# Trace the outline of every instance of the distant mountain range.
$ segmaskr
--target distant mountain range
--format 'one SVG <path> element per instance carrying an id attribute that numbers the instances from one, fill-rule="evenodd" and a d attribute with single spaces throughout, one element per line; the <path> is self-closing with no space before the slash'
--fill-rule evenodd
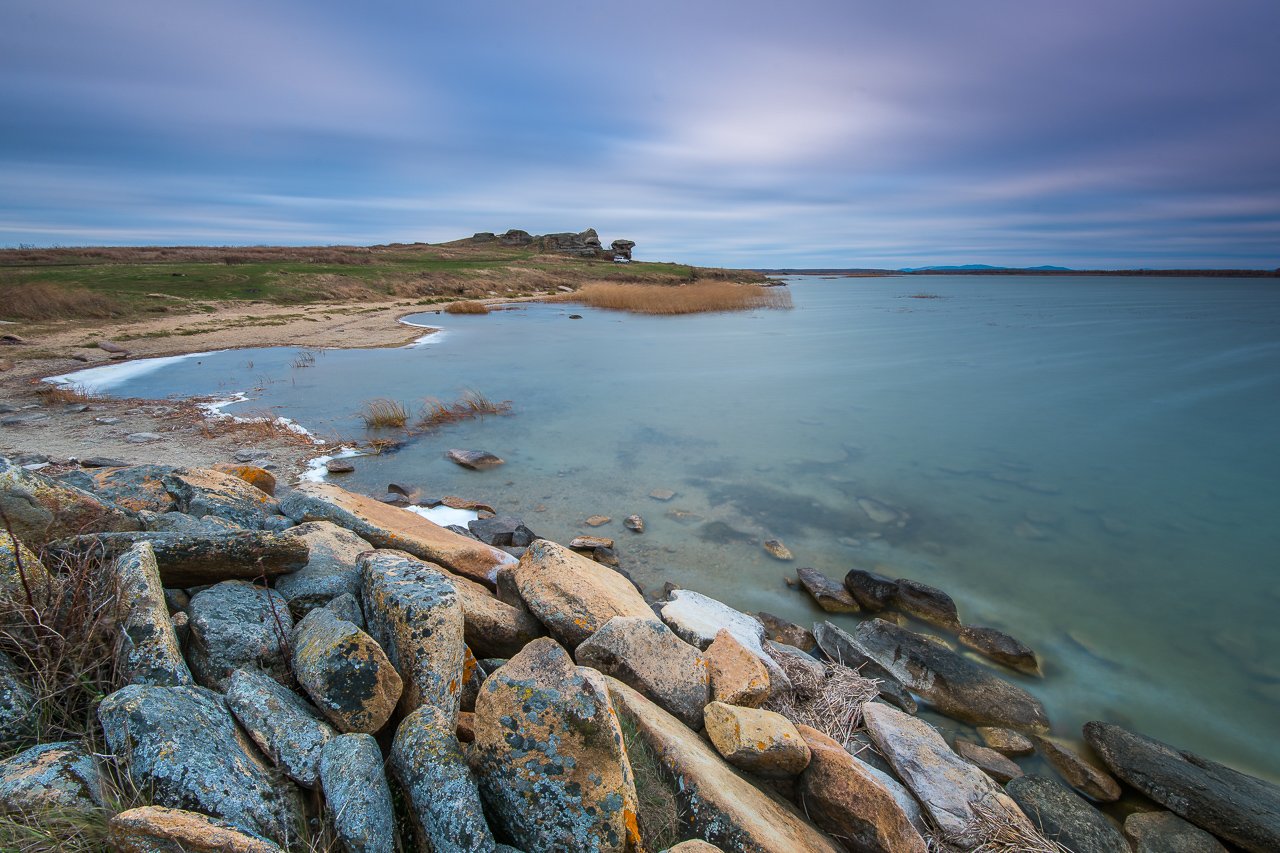
<path id="1" fill-rule="evenodd" d="M 1016 267 L 996 266 L 985 264 L 966 264 L 964 265 L 936 265 L 912 268 L 902 268 L 900 272 L 947 271 L 990 271 L 994 270 L 1009 271 L 1072 271 L 1071 268 L 1049 265 L 1044 265 L 1029 267 Z"/>

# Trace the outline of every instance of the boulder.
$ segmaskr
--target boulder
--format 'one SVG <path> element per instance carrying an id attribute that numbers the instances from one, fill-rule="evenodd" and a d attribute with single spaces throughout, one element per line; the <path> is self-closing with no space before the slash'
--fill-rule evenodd
<path id="1" fill-rule="evenodd" d="M 975 804 L 1006 813 L 1011 822 L 1031 828 L 1017 807 L 986 774 L 956 754 L 937 731 L 926 723 L 889 706 L 872 702 L 863 707 L 865 725 L 877 748 L 890 764 L 899 778 L 913 793 L 937 826 L 944 832 L 955 834 L 963 832 L 967 824 L 976 819 Z"/>
<path id="2" fill-rule="evenodd" d="M 364 599 L 369 633 L 384 649 L 404 683 L 399 708 L 403 715 L 425 704 L 440 708 L 452 720 L 456 721 L 464 678 L 464 613 L 459 596 L 447 574 L 440 568 L 401 552 L 381 550 L 366 553 L 360 560 L 364 586 Z"/>
<path id="3" fill-rule="evenodd" d="M 857 670 L 864 677 L 877 680 L 881 698 L 914 715 L 918 709 L 915 699 L 899 679 L 888 669 L 880 665 L 866 648 L 852 635 L 830 622 L 815 623 L 814 634 L 818 646 L 827 657 L 835 662 Z"/>
<path id="4" fill-rule="evenodd" d="M 1259 851 L 1280 849 L 1280 787 L 1209 760 L 1113 725 L 1095 721 L 1084 724 L 1084 736 L 1088 744 L 1117 777 L 1176 814 L 1219 837 L 1246 850 Z"/>
<path id="5" fill-rule="evenodd" d="M 1123 833 L 1134 849 L 1134 853 L 1226 853 L 1226 849 L 1213 836 L 1171 813 L 1166 811 L 1129 814 L 1124 823 Z"/>
<path id="6" fill-rule="evenodd" d="M 993 628 L 964 626 L 960 629 L 958 637 L 961 644 L 976 651 L 992 660 L 1025 674 L 1040 677 L 1042 674 L 1039 661 L 1034 651 L 1008 634 Z"/>
<path id="7" fill-rule="evenodd" d="M 874 750 L 864 732 L 861 736 L 866 739 L 866 747 L 859 747 L 852 757 L 864 772 L 876 780 L 884 789 L 888 791 L 911 824 L 922 836 L 931 830 L 919 802 L 915 797 L 892 773 L 891 767 Z M 881 766 L 870 763 L 870 759 L 877 761 Z"/>
<path id="8" fill-rule="evenodd" d="M 491 518 L 481 518 L 468 522 L 467 527 L 471 535 L 480 541 L 490 545 L 502 547 L 526 547 L 538 538 L 519 518 L 508 516 L 495 516 Z"/>
<path id="9" fill-rule="evenodd" d="M 326 743 L 320 757 L 319 772 L 328 814 L 332 816 L 334 830 L 346 850 L 361 853 L 395 853 L 396 827 L 392 796 L 384 770 L 384 760 L 377 743 L 370 734 L 338 734 Z"/>
<path id="10" fill-rule="evenodd" d="M 276 477 L 270 472 L 258 466 L 246 464 L 223 464 L 214 465 L 212 470 L 230 475 L 245 482 L 269 496 L 274 497 L 277 485 Z"/>
<path id="11" fill-rule="evenodd" d="M 719 753 L 731 764 L 738 768 L 766 778 L 788 779 L 797 775 L 805 769 L 810 759 L 810 750 L 792 723 L 780 714 L 767 710 L 728 705 L 721 702 L 711 702 L 703 709 L 707 734 Z"/>
<path id="12" fill-rule="evenodd" d="M 358 597 L 361 589 L 360 574 L 356 564 L 359 554 L 374 548 L 369 542 L 348 530 L 326 520 L 301 524 L 291 529 L 289 535 L 302 539 L 307 545 L 308 555 L 306 564 L 296 571 L 276 578 L 273 587 L 285 597 L 295 618 L 301 619 L 309 610 L 323 606 L 342 593 L 350 593 Z"/>
<path id="13" fill-rule="evenodd" d="M 344 593 L 330 600 L 323 608 L 342 620 L 353 623 L 362 630 L 366 630 L 366 624 L 362 609 L 356 596 L 351 593 Z"/>
<path id="14" fill-rule="evenodd" d="M 820 571 L 810 568 L 801 568 L 796 571 L 800 582 L 819 606 L 827 612 L 844 613 L 860 612 L 861 608 L 853 596 L 844 585 L 832 580 Z"/>
<path id="15" fill-rule="evenodd" d="M 99 497 L 127 510 L 167 513 L 176 509 L 176 501 L 165 487 L 163 478 L 174 470 L 174 466 L 153 464 L 142 464 L 119 467 L 103 467 L 85 475 L 88 479 L 88 489 Z"/>
<path id="16" fill-rule="evenodd" d="M 476 705 L 471 755 L 487 805 L 504 833 L 522 850 L 569 850 L 630 851 L 639 847 L 636 794 L 620 724 L 612 706 L 604 676 L 591 668 L 576 666 L 566 651 L 549 637 L 533 641 L 485 681 Z"/>
<path id="17" fill-rule="evenodd" d="M 236 476 L 210 469 L 194 468 L 179 468 L 163 476 L 164 487 L 174 499 L 174 505 L 177 510 L 196 517 L 212 516 L 230 521 L 246 529 L 263 529 L 267 515 L 280 515 L 280 504 L 273 497 Z"/>
<path id="18" fill-rule="evenodd" d="M 923 583 L 908 579 L 897 579 L 892 606 L 899 611 L 931 624 L 953 631 L 958 631 L 961 625 L 957 608 L 951 597 L 941 590 Z"/>
<path id="19" fill-rule="evenodd" d="M 1007 793 L 1019 806 L 1045 836 L 1058 842 L 1074 853 L 1129 853 L 1130 848 L 1120 831 L 1102 813 L 1067 788 L 1048 778 L 1032 775 L 1025 775 L 1011 781 L 1006 788 Z"/>
<path id="20" fill-rule="evenodd" d="M 0 528 L 0 628 L 25 621 L 10 609 L 15 605 L 20 608 L 41 607 L 46 605 L 54 588 L 54 581 L 37 556 L 18 539 Z"/>
<path id="21" fill-rule="evenodd" d="M 286 497 L 282 504 L 283 511 L 296 522 L 328 520 L 352 531 L 376 547 L 403 551 L 491 587 L 495 581 L 497 569 L 515 562 L 514 558 L 498 549 L 449 531 L 419 515 L 384 504 L 374 499 L 352 493 L 328 483 L 305 483 Z"/>
<path id="22" fill-rule="evenodd" d="M 485 819 L 480 794 L 455 734 L 456 718 L 435 706 L 426 705 L 417 709 L 401 722 L 391 748 L 390 765 L 407 796 L 417 829 L 430 845 L 420 845 L 420 849 L 485 853 L 494 849 L 494 840 Z M 515 728 L 514 737 L 528 734 L 523 729 Z"/>
<path id="23" fill-rule="evenodd" d="M 233 715 L 265 755 L 291 779 L 306 788 L 315 788 L 319 779 L 319 764 L 321 752 L 328 740 L 336 735 L 334 729 L 322 720 L 319 713 L 294 692 L 261 673 L 237 669 L 231 677 L 225 700 Z"/>
<path id="24" fill-rule="evenodd" d="M 37 704 L 35 694 L 29 685 L 25 682 L 17 668 L 6 654 L 0 651 L 0 748 L 8 748 L 21 742 L 30 736 L 37 722 Z"/>
<path id="25" fill-rule="evenodd" d="M 479 658 L 508 658 L 516 654 L 530 641 L 546 633 L 541 622 L 521 606 L 517 607 L 500 600 L 482 585 L 452 574 L 449 579 L 457 592 L 464 616 L 464 638 L 467 645 Z"/>
<path id="26" fill-rule="evenodd" d="M 166 686 L 188 685 L 193 683 L 192 674 L 185 660 L 169 613 L 152 546 L 146 542 L 140 542 L 116 559 L 113 566 L 118 628 L 119 632 L 116 648 L 116 677 L 121 684 L 133 683 Z"/>
<path id="27" fill-rule="evenodd" d="M 1119 799 L 1122 793 L 1119 785 L 1111 776 L 1087 761 L 1073 749 L 1043 736 L 1033 736 L 1032 740 L 1046 761 L 1076 790 L 1095 801 L 1102 802 L 1113 802 Z"/>
<path id="28" fill-rule="evenodd" d="M 608 679 L 609 691 L 617 712 L 635 726 L 638 735 L 656 754 L 665 771 L 675 780 L 681 804 L 694 831 L 704 839 L 731 853 L 839 853 L 843 848 L 816 828 L 791 804 L 762 790 L 729 764 L 704 740 L 666 712 L 631 688 L 614 679 Z"/>
<path id="29" fill-rule="evenodd" d="M 327 720 L 341 732 L 374 733 L 382 728 L 395 710 L 403 692 L 402 678 L 377 642 L 353 623 L 340 619 L 325 608 L 309 612 L 292 636 L 294 673 L 299 683 Z"/>
<path id="30" fill-rule="evenodd" d="M 225 692 L 233 672 L 238 669 L 259 670 L 287 685 L 291 679 L 285 653 L 293 623 L 287 603 L 278 592 L 239 580 L 222 582 L 200 592 L 192 598 L 187 612 L 190 620 L 187 657 L 193 675 L 199 684 Z"/>
<path id="31" fill-rule="evenodd" d="M 844 579 L 844 585 L 861 607 L 867 611 L 879 612 L 892 606 L 898 587 L 895 581 L 870 571 L 855 569 L 848 571 Z"/>
<path id="32" fill-rule="evenodd" d="M 575 653 L 576 662 L 614 677 L 641 692 L 696 731 L 702 728 L 704 707 L 710 700 L 707 663 L 697 649 L 680 639 L 658 618 L 615 616 L 580 644 Z"/>
<path id="33" fill-rule="evenodd" d="M 816 641 L 812 633 L 808 629 L 767 612 L 762 611 L 755 614 L 756 618 L 765 628 L 768 639 L 793 646 L 807 652 L 813 651 L 816 647 Z"/>
<path id="34" fill-rule="evenodd" d="M 639 515 L 633 514 L 625 518 L 623 523 L 625 528 L 636 533 L 643 533 L 645 530 L 645 520 Z"/>
<path id="35" fill-rule="evenodd" d="M 813 728 L 801 725 L 797 730 L 811 751 L 811 759 L 797 781 L 797 798 L 808 816 L 819 826 L 834 836 L 845 839 L 851 849 L 873 853 L 927 853 L 926 843 L 896 799 L 868 769 L 834 740 Z"/>
<path id="36" fill-rule="evenodd" d="M 254 834 L 243 831 L 232 823 L 195 812 L 152 805 L 130 809 L 113 816 L 108 825 L 111 848 L 116 853 L 284 853 L 283 848 Z"/>
<path id="37" fill-rule="evenodd" d="M 624 576 L 555 543 L 537 539 L 525 552 L 514 571 L 514 577 L 520 596 L 553 637 L 569 648 L 574 648 L 615 616 L 650 617 L 653 613 L 641 595 Z"/>
<path id="38" fill-rule="evenodd" d="M 449 449 L 445 455 L 449 460 L 462 467 L 472 470 L 484 470 L 504 464 L 504 460 L 489 451 L 483 451 L 459 449 Z"/>
<path id="39" fill-rule="evenodd" d="M 861 648 L 912 692 L 924 698 L 942 714 L 971 724 L 1000 726 L 1018 730 L 1045 731 L 1048 727 L 1048 719 L 1042 704 L 1032 695 L 936 642 L 880 619 L 862 622 L 854 635 Z"/>
<path id="40" fill-rule="evenodd" d="M 301 802 L 298 789 L 267 766 L 236 725 L 221 696 L 203 688 L 129 685 L 103 699 L 97 711 L 108 745 L 138 791 L 146 791 L 154 804 L 199 812 L 229 821 L 244 830 L 278 841 L 292 837 L 301 818 Z"/>
<path id="41" fill-rule="evenodd" d="M 705 653 L 704 657 L 708 668 L 712 699 L 726 704 L 757 708 L 766 701 L 770 692 L 770 678 L 768 670 L 757 656 L 748 649 L 726 629 L 721 629 Z"/>
<path id="42" fill-rule="evenodd" d="M 726 629 L 746 648 L 758 657 L 769 671 L 772 690 L 789 689 L 791 681 L 764 648 L 765 631 L 759 621 L 716 600 L 691 590 L 673 589 L 670 594 L 670 600 L 661 606 L 660 616 L 680 638 L 700 649 L 707 649 L 721 629 Z"/>
<path id="43" fill-rule="evenodd" d="M 959 755 L 972 763 L 997 782 L 1003 784 L 1022 775 L 1023 771 L 1017 764 L 999 752 L 958 737 L 954 743 L 954 749 Z"/>
<path id="44" fill-rule="evenodd" d="M 136 515 L 83 490 L 64 484 L 33 471 L 29 471 L 7 459 L 0 458 L 0 511 L 7 520 L 7 531 L 30 547 L 39 547 L 51 541 L 87 531 L 124 531 L 140 529 L 141 525 Z"/>
<path id="45" fill-rule="evenodd" d="M 1027 756 L 1033 753 L 1035 748 L 1030 738 L 1018 732 L 1000 727 L 988 726 L 978 726 L 976 730 L 986 746 L 1006 756 L 1013 757 Z"/>
<path id="46" fill-rule="evenodd" d="M 49 812 L 69 812 L 92 813 L 105 806 L 101 777 L 92 757 L 79 743 L 66 741 L 40 744 L 0 762 L 0 814 L 35 816 Z"/>

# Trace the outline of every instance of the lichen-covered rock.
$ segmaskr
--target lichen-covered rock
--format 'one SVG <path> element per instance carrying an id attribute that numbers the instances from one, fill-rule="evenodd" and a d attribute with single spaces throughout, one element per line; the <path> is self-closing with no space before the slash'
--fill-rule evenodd
<path id="1" fill-rule="evenodd" d="M 513 573 L 520 596 L 530 610 L 556 639 L 569 649 L 574 648 L 615 616 L 651 617 L 652 611 L 634 586 L 622 575 L 555 543 L 545 540 L 535 540 L 524 553 Z"/>
<path id="2" fill-rule="evenodd" d="M 324 609 L 328 611 L 338 618 L 351 623 L 365 631 L 366 625 L 362 609 L 356 596 L 350 593 L 344 593 L 337 596 L 324 605 Z"/>
<path id="3" fill-rule="evenodd" d="M 501 550 L 448 530 L 414 513 L 385 504 L 375 499 L 355 494 L 329 483 L 306 483 L 289 494 L 282 503 L 283 512 L 297 522 L 330 521 L 352 531 L 378 548 L 400 550 L 437 564 L 455 573 L 492 587 L 499 567 L 515 564 L 515 559 Z"/>
<path id="4" fill-rule="evenodd" d="M 360 561 L 369 634 L 381 645 L 403 681 L 403 690 L 399 704 L 400 712 L 406 714 L 425 704 L 444 710 L 450 719 L 456 721 L 464 678 L 464 614 L 456 589 L 442 569 L 402 552 L 380 550 L 365 554 Z"/>
<path id="5" fill-rule="evenodd" d="M 802 772 L 810 761 L 810 749 L 792 723 L 780 714 L 767 710 L 734 706 L 718 702 L 707 704 L 704 713 L 706 732 L 717 750 L 731 765 L 767 778 L 791 778 Z"/>
<path id="6" fill-rule="evenodd" d="M 154 464 L 142 464 L 119 467 L 115 466 L 99 468 L 88 475 L 91 491 L 98 496 L 126 509 L 139 512 L 168 513 L 176 508 L 175 500 L 165 488 L 163 477 L 174 470 L 173 466 Z"/>
<path id="7" fill-rule="evenodd" d="M 748 649 L 727 629 L 721 629 L 705 652 L 705 658 L 708 668 L 712 699 L 728 704 L 754 708 L 760 706 L 767 700 L 770 690 L 770 678 L 768 670 L 756 655 Z"/>
<path id="8" fill-rule="evenodd" d="M 37 745 L 0 763 L 0 813 L 9 814 L 39 815 L 43 812 L 91 812 L 105 805 L 101 777 L 91 755 L 76 742 L 56 742 Z"/>
<path id="9" fill-rule="evenodd" d="M 464 640 L 476 656 L 482 658 L 493 657 L 508 658 L 516 654 L 529 642 L 546 634 L 541 622 L 521 606 L 513 606 L 502 601 L 482 585 L 456 575 L 448 577 L 458 594 L 464 617 Z"/>
<path id="10" fill-rule="evenodd" d="M 0 627 L 4 627 L 15 619 L 10 614 L 12 607 L 41 607 L 47 603 L 54 586 L 54 581 L 38 557 L 17 538 L 9 535 L 8 531 L 0 529 Z"/>
<path id="11" fill-rule="evenodd" d="M 319 772 L 328 813 L 332 818 L 335 832 L 349 853 L 394 853 L 396 833 L 395 817 L 391 793 L 385 774 L 383 757 L 376 741 L 369 734 L 340 734 L 326 743 L 320 758 Z"/>
<path id="12" fill-rule="evenodd" d="M 857 638 L 830 622 L 823 622 L 814 625 L 814 634 L 818 645 L 824 655 L 832 661 L 857 670 L 863 677 L 878 680 L 881 698 L 912 715 L 918 711 L 917 702 L 899 679 L 885 667 L 879 664 Z"/>
<path id="13" fill-rule="evenodd" d="M 237 726 L 221 696 L 203 688 L 130 685 L 104 698 L 97 714 L 110 749 L 138 791 L 146 791 L 154 804 L 191 810 L 227 820 L 242 829 L 278 841 L 294 836 L 301 817 L 301 799 L 297 788 L 266 765 Z"/>
<path id="14" fill-rule="evenodd" d="M 248 464 L 236 464 L 225 463 L 213 465 L 213 470 L 233 476 L 260 490 L 267 495 L 274 497 L 277 485 L 276 477 L 270 472 L 260 467 Z"/>
<path id="15" fill-rule="evenodd" d="M 1130 814 L 1125 820 L 1122 831 L 1132 845 L 1135 853 L 1226 853 L 1226 849 L 1210 834 L 1167 811 Z"/>
<path id="16" fill-rule="evenodd" d="M 1007 794 L 1016 802 L 1035 825 L 1047 837 L 1055 840 L 1074 853 L 1129 853 L 1129 846 L 1120 831 L 1104 815 L 1082 798 L 1064 786 L 1050 779 L 1032 775 L 1025 775 L 1012 780 L 1006 787 Z"/>
<path id="17" fill-rule="evenodd" d="M 614 706 L 618 713 L 635 725 L 638 735 L 657 755 L 663 767 L 675 780 L 680 802 L 693 828 L 699 836 L 731 853 L 836 853 L 844 849 L 813 826 L 793 805 L 763 791 L 730 765 L 702 738 L 636 691 L 616 680 L 606 678 Z"/>
<path id="18" fill-rule="evenodd" d="M 417 828 L 430 843 L 430 849 L 441 851 L 493 851 L 494 840 L 485 820 L 480 794 L 447 715 L 438 708 L 428 705 L 416 710 L 401 722 L 391 748 L 390 762 L 394 773 L 408 796 Z M 516 737 L 523 735 L 524 731 L 516 731 Z"/>
<path id="19" fill-rule="evenodd" d="M 115 560 L 113 567 L 118 615 L 119 637 L 116 653 L 117 678 L 121 684 L 135 683 L 163 686 L 178 686 L 192 684 L 192 675 L 183 656 L 169 612 L 152 548 L 148 542 L 139 542 Z"/>
<path id="20" fill-rule="evenodd" d="M 934 625 L 957 632 L 961 625 L 957 608 L 952 598 L 941 590 L 923 583 L 908 579 L 897 579 L 892 606 L 897 610 Z"/>
<path id="21" fill-rule="evenodd" d="M 50 541 L 90 531 L 115 531 L 138 530 L 142 526 L 136 515 L 90 493 L 25 469 L 7 459 L 0 458 L 0 511 L 7 520 L 8 531 L 30 547 L 39 547 Z"/>
<path id="22" fill-rule="evenodd" d="M 301 697 L 264 674 L 238 669 L 231 677 L 225 700 L 232 713 L 264 754 L 298 784 L 308 788 L 316 788 L 320 755 L 325 745 L 337 733 Z"/>
<path id="23" fill-rule="evenodd" d="M 341 731 L 373 734 L 380 730 L 395 710 L 403 691 L 403 681 L 381 646 L 369 635 L 352 623 L 338 618 L 327 609 L 312 610 L 301 621 L 292 637 L 294 674 L 300 684 L 324 716 Z"/>
<path id="24" fill-rule="evenodd" d="M 1074 750 L 1069 747 L 1042 736 L 1033 736 L 1032 740 L 1044 758 L 1071 786 L 1093 800 L 1100 802 L 1113 802 L 1119 799 L 1122 793 L 1119 785 L 1109 774 L 1090 763 Z"/>
<path id="25" fill-rule="evenodd" d="M 790 682 L 785 673 L 764 649 L 765 629 L 759 621 L 716 600 L 691 590 L 676 589 L 671 591 L 670 600 L 662 605 L 659 615 L 681 639 L 703 650 L 707 649 L 721 629 L 726 629 L 746 648 L 758 657 L 769 671 L 772 690 L 789 689 Z"/>
<path id="26" fill-rule="evenodd" d="M 699 839 L 692 839 L 680 843 L 668 848 L 662 853 L 723 853 L 719 847 Z"/>
<path id="27" fill-rule="evenodd" d="M 1028 675 L 1041 676 L 1040 664 L 1035 652 L 1014 637 L 998 629 L 983 627 L 964 626 L 960 629 L 958 637 L 961 644 L 976 651 L 992 660 Z"/>
<path id="28" fill-rule="evenodd" d="M 309 548 L 307 564 L 295 572 L 277 577 L 273 587 L 286 598 L 295 617 L 301 619 L 307 611 L 322 606 L 342 593 L 350 593 L 358 597 L 361 590 L 360 572 L 357 566 L 358 555 L 373 548 L 369 542 L 352 532 L 326 520 L 301 524 L 291 529 L 289 534 L 303 539 Z"/>
<path id="29" fill-rule="evenodd" d="M 859 612 L 861 608 L 856 599 L 843 584 L 829 578 L 820 571 L 810 568 L 801 568 L 797 570 L 797 575 L 802 585 L 818 605 L 825 611 L 839 613 L 852 613 Z"/>
<path id="30" fill-rule="evenodd" d="M 811 751 L 811 760 L 797 781 L 797 796 L 807 815 L 816 823 L 834 836 L 848 839 L 852 848 L 869 853 L 926 853 L 926 844 L 896 799 L 866 767 L 846 751 L 838 742 L 815 729 L 803 725 L 796 728 Z"/>
<path id="31" fill-rule="evenodd" d="M 179 468 L 163 476 L 164 488 L 173 496 L 176 509 L 196 517 L 210 516 L 227 520 L 247 529 L 262 529 L 267 516 L 280 515 L 280 504 L 273 497 L 236 476 L 210 469 L 194 468 Z"/>
<path id="32" fill-rule="evenodd" d="M 954 743 L 954 750 L 961 756 L 976 766 L 997 782 L 1003 784 L 1022 775 L 1023 771 L 1017 764 L 996 750 L 981 746 L 969 740 L 957 738 Z"/>
<path id="33" fill-rule="evenodd" d="M 254 834 L 242 830 L 231 823 L 196 812 L 153 805 L 131 809 L 113 816 L 108 827 L 112 850 L 116 853 L 284 853 L 283 848 Z"/>
<path id="34" fill-rule="evenodd" d="M 595 670 L 575 665 L 566 651 L 549 637 L 535 640 L 485 681 L 476 705 L 472 758 L 486 802 L 503 830 L 519 848 L 527 850 L 630 851 L 638 847 L 637 798 L 620 726 L 612 706 L 604 676 Z"/>
<path id="35" fill-rule="evenodd" d="M 617 616 L 611 619 L 578 646 L 574 656 L 578 663 L 612 676 L 640 691 L 696 731 L 702 728 L 703 708 L 710 702 L 707 664 L 699 650 L 679 639 L 663 622 L 654 617 L 646 618 Z"/>
<path id="36" fill-rule="evenodd" d="M 238 669 L 260 670 L 286 685 L 290 679 L 284 652 L 293 623 L 286 600 L 275 591 L 244 581 L 224 581 L 200 592 L 192 598 L 188 610 L 190 622 L 187 654 L 191 670 L 198 683 L 224 692 L 232 673 Z"/>
<path id="37" fill-rule="evenodd" d="M 22 678 L 18 670 L 8 656 L 0 651 L 0 747 L 8 747 L 23 740 L 30 735 L 36 723 L 36 698 L 32 689 Z"/>

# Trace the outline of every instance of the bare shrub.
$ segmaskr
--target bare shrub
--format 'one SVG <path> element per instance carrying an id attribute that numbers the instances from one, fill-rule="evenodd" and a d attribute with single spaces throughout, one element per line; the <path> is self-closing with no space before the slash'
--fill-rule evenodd
<path id="1" fill-rule="evenodd" d="M 717 281 L 682 285 L 614 284 L 587 284 L 577 291 L 555 300 L 586 304 L 593 307 L 649 314 L 665 315 L 750 310 L 761 308 L 788 309 L 792 307 L 790 293 L 784 288 L 768 288 Z"/>
<path id="2" fill-rule="evenodd" d="M 454 314 L 462 314 L 481 315 L 489 313 L 489 309 L 485 303 L 475 300 L 465 300 L 448 303 L 444 308 L 445 313 Z"/>

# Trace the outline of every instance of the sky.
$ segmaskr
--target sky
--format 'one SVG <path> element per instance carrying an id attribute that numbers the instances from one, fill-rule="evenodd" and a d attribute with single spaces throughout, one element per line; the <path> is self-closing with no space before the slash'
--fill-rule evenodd
<path id="1" fill-rule="evenodd" d="M 648 0 L 642 3 L 379 0 L 363 3 L 322 0 L 6 0 L 0 34 L 0 245 L 349 244 L 450 240 L 479 231 L 599 231 L 603 240 L 635 239 L 635 258 L 745 267 L 896 267 L 974 263 L 1112 268 L 1280 268 L 1280 4 L 1272 0 L 788 0 Z"/>

